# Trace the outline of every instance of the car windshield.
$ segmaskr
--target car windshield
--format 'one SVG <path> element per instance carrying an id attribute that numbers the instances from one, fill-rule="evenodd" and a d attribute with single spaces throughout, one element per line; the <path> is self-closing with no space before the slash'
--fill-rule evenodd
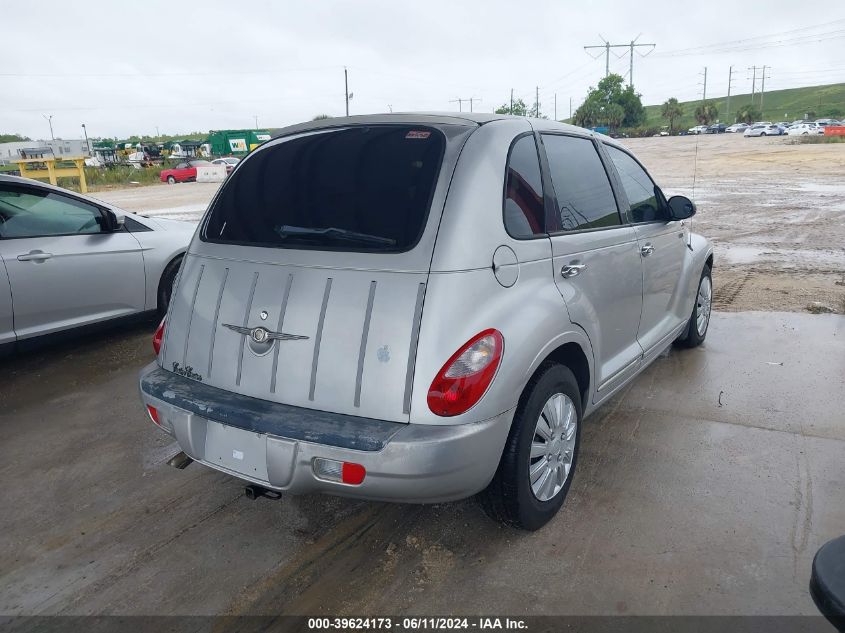
<path id="1" fill-rule="evenodd" d="M 211 210 L 203 232 L 203 239 L 212 242 L 301 249 L 400 252 L 412 248 L 421 236 L 439 172 L 445 142 L 442 134 L 434 129 L 415 126 L 380 125 L 352 127 L 309 134 L 266 147 L 252 155 L 232 175 Z"/>

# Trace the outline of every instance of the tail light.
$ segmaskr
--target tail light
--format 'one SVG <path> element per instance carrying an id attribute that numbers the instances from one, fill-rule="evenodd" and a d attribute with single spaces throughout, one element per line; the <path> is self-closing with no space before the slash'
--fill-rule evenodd
<path id="1" fill-rule="evenodd" d="M 165 331 L 165 319 L 162 319 L 154 334 L 152 342 L 153 348 L 156 355 L 158 357 L 161 348 L 164 335 Z"/>
<path id="2" fill-rule="evenodd" d="M 360 485 L 364 480 L 366 476 L 366 470 L 364 466 L 360 464 L 348 462 L 342 462 L 335 460 L 324 458 L 316 458 L 313 463 L 313 469 L 316 475 L 321 479 L 352 485 Z"/>
<path id="3" fill-rule="evenodd" d="M 161 426 L 159 415 L 157 409 L 150 405 L 146 406 L 148 414 L 151 419 L 156 425 Z"/>
<path id="4" fill-rule="evenodd" d="M 460 348 L 444 365 L 431 384 L 427 399 L 430 410 L 437 415 L 446 417 L 458 415 L 468 410 L 478 402 L 487 390 L 495 375 L 503 353 L 503 338 L 500 332 L 494 329 L 488 329 L 476 335 Z"/>

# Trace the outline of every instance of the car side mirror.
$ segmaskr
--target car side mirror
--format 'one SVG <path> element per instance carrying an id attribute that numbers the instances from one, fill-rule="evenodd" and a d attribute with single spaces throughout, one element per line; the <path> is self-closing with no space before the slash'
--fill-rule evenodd
<path id="1" fill-rule="evenodd" d="M 668 205 L 672 221 L 673 220 L 683 220 L 692 217 L 696 212 L 696 208 L 693 202 L 684 196 L 678 196 L 680 195 L 671 197 L 668 201 Z"/>
<path id="2" fill-rule="evenodd" d="M 106 217 L 108 226 L 107 231 L 118 231 L 124 226 L 125 220 L 125 215 L 107 208 L 104 212 Z"/>

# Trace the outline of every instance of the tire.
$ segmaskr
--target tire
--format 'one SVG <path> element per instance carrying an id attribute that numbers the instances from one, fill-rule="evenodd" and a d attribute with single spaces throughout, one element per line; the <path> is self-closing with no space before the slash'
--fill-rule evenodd
<path id="1" fill-rule="evenodd" d="M 763 132 L 759 135 L 762 136 L 767 136 L 766 132 Z"/>
<path id="2" fill-rule="evenodd" d="M 705 264 L 701 275 L 697 290 L 696 297 L 688 323 L 685 331 L 686 336 L 677 340 L 676 344 L 681 347 L 692 348 L 701 345 L 705 339 L 709 326 L 712 301 L 712 277 L 710 267 Z M 699 310 L 703 310 L 705 315 L 703 322 L 703 330 L 699 325 Z M 704 287 L 704 295 L 701 294 Z"/>
<path id="3" fill-rule="evenodd" d="M 167 180 L 168 184 L 172 184 L 171 185 L 176 183 L 176 180 L 174 176 L 171 175 L 167 177 Z"/>
<path id="4" fill-rule="evenodd" d="M 158 303 L 157 308 L 159 317 L 163 318 L 168 309 L 175 282 L 182 260 L 182 256 L 180 255 L 170 262 L 166 267 L 161 277 L 158 289 Z"/>
<path id="5" fill-rule="evenodd" d="M 576 379 L 570 368 L 548 361 L 540 367 L 521 395 L 497 471 L 488 487 L 479 496 L 483 508 L 490 517 L 512 527 L 532 531 L 539 529 L 555 516 L 564 502 L 572 482 L 575 471 L 580 443 L 582 412 L 581 393 Z M 562 411 L 569 409 L 574 420 L 574 429 L 566 433 L 567 425 L 563 422 L 553 432 L 554 441 L 536 442 L 544 438 L 536 434 L 541 415 L 545 418 L 544 407 L 550 402 L 560 402 Z M 540 486 L 544 481 L 551 486 L 539 498 L 532 488 L 531 467 L 537 467 L 539 474 L 534 485 Z M 558 454 L 550 460 L 542 456 L 531 458 L 532 444 L 537 448 L 549 445 L 549 452 Z M 563 479 L 562 486 L 559 479 L 547 480 L 559 473 Z M 569 460 L 568 472 L 564 463 Z M 549 473 L 545 468 L 554 468 Z"/>

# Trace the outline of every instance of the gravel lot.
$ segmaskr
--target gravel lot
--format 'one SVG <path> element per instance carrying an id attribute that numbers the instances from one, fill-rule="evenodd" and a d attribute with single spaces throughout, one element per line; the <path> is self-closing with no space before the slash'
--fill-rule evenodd
<path id="1" fill-rule="evenodd" d="M 738 134 L 631 139 L 626 142 L 667 192 L 692 196 L 700 209 L 692 221 L 693 228 L 715 242 L 715 308 L 728 311 L 761 310 L 828 312 L 845 314 L 845 144 L 799 144 L 792 137 L 744 138 Z M 178 185 L 161 185 L 99 192 L 95 195 L 130 211 L 181 219 L 198 219 L 218 188 L 216 184 L 190 183 Z"/>

